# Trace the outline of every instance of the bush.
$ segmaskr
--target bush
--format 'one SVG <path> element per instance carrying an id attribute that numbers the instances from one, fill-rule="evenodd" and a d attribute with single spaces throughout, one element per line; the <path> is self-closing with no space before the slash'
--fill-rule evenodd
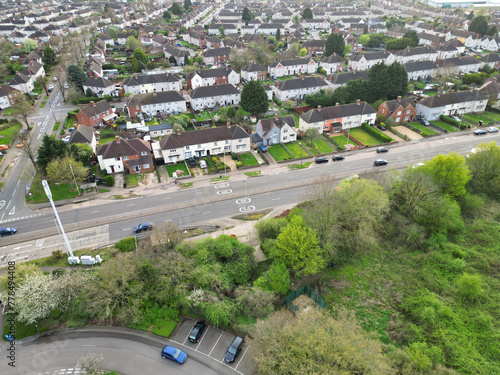
<path id="1" fill-rule="evenodd" d="M 115 248 L 116 248 L 122 252 L 130 252 L 135 250 L 135 238 L 133 237 L 130 237 L 122 239 L 115 244 Z"/>
<path id="2" fill-rule="evenodd" d="M 213 163 L 217 163 L 217 157 L 213 156 L 215 157 L 212 157 L 212 161 Z"/>
<path id="3" fill-rule="evenodd" d="M 114 186 L 114 177 L 111 175 L 107 175 L 106 177 L 105 175 L 105 179 L 104 177 L 107 186 Z"/>
<path id="4" fill-rule="evenodd" d="M 239 161 L 237 162 L 236 163 L 237 168 L 241 168 L 243 165 L 243 163 Z"/>
<path id="5" fill-rule="evenodd" d="M 363 123 L 361 126 L 362 129 L 371 135 L 375 137 L 381 141 L 381 142 L 388 143 L 392 141 L 392 138 L 378 131 L 374 128 L 366 123 Z"/>
<path id="6" fill-rule="evenodd" d="M 458 128 L 463 129 L 464 129 L 466 125 L 462 125 L 462 127 L 460 122 L 455 120 L 448 116 L 442 115 L 440 115 L 440 120 L 444 122 L 448 123 Z"/>
<path id="7" fill-rule="evenodd" d="M 231 156 L 232 160 L 238 160 L 238 155 L 236 154 L 232 154 Z"/>
<path id="8" fill-rule="evenodd" d="M 479 296 L 482 292 L 481 283 L 481 279 L 479 275 L 470 275 L 465 273 L 457 280 L 457 284 L 459 292 L 464 298 L 469 299 L 474 299 Z"/>
<path id="9" fill-rule="evenodd" d="M 64 254 L 61 249 L 52 251 L 52 255 L 51 258 L 55 260 L 58 260 L 63 258 L 64 256 Z"/>

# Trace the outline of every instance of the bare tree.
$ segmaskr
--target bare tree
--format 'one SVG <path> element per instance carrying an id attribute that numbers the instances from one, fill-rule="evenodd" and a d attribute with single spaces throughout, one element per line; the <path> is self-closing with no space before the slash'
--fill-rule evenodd
<path id="1" fill-rule="evenodd" d="M 91 375 L 98 375 L 103 373 L 101 367 L 103 360 L 103 356 L 101 353 L 100 355 L 93 353 L 89 353 L 85 356 L 81 357 L 78 361 L 76 366 L 83 371 L 84 374 Z"/>
<path id="2" fill-rule="evenodd" d="M 13 109 L 13 114 L 16 119 L 25 124 L 28 130 L 31 130 L 29 119 L 32 115 L 35 109 L 31 101 L 24 96 L 17 96 L 15 103 L 12 107 Z"/>
<path id="3" fill-rule="evenodd" d="M 39 76 L 36 79 L 36 80 L 40 85 L 45 92 L 47 96 L 48 95 L 49 95 L 45 80 L 45 77 Z"/>
<path id="4" fill-rule="evenodd" d="M 34 141 L 32 137 L 28 136 L 25 141 L 24 145 L 21 150 L 21 153 L 22 157 L 25 157 L 29 159 L 32 163 L 33 168 L 37 169 L 36 168 L 37 149 L 35 145 L 34 146 Z"/>

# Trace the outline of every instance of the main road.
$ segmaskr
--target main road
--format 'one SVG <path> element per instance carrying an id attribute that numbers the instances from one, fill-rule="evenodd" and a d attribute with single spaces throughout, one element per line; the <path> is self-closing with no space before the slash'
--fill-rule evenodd
<path id="1" fill-rule="evenodd" d="M 392 146 L 389 152 L 384 154 L 377 154 L 374 149 L 359 150 L 348 154 L 344 161 L 313 165 L 307 169 L 289 171 L 285 168 L 272 169 L 276 174 L 270 174 L 263 166 L 263 177 L 249 178 L 241 174 L 234 176 L 228 181 L 212 184 L 208 182 L 196 182 L 193 188 L 122 200 L 99 201 L 62 207 L 58 210 L 66 232 L 79 234 L 83 247 L 93 246 L 85 229 L 93 230 L 92 235 L 97 244 L 105 244 L 133 234 L 132 227 L 141 221 L 151 221 L 157 224 L 171 221 L 181 225 L 210 224 L 221 218 L 230 217 L 244 212 L 257 211 L 287 204 L 297 203 L 306 199 L 308 190 L 323 178 L 328 177 L 338 180 L 354 174 L 369 177 L 386 171 L 392 168 L 400 168 L 430 159 L 440 153 L 456 152 L 465 154 L 482 142 L 500 140 L 500 133 L 490 133 L 484 136 L 476 136 L 471 133 L 463 133 L 402 143 Z M 0 239 L 0 265 L 11 259 L 23 256 L 37 257 L 49 255 L 51 250 L 44 245 L 44 239 L 58 234 L 53 219 L 53 212 L 49 209 L 38 210 L 36 216 L 8 223 L 18 228 L 18 234 Z M 390 164 L 386 167 L 373 167 L 373 161 L 378 158 L 385 158 Z M 61 248 L 61 240 L 51 246 Z M 246 195 L 250 201 L 245 203 Z"/>

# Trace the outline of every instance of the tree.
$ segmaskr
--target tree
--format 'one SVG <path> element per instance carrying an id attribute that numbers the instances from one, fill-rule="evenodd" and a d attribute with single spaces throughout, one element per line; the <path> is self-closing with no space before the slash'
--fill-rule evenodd
<path id="1" fill-rule="evenodd" d="M 469 26 L 468 31 L 473 32 L 480 34 L 480 36 L 484 36 L 486 33 L 488 29 L 488 21 L 486 17 L 481 15 L 474 18 L 471 22 Z"/>
<path id="2" fill-rule="evenodd" d="M 244 7 L 242 14 L 242 20 L 244 21 L 247 26 L 249 22 L 250 21 L 255 18 L 255 14 L 253 12 L 252 13 L 248 7 Z"/>
<path id="3" fill-rule="evenodd" d="M 284 263 L 274 262 L 268 270 L 260 277 L 254 282 L 254 286 L 262 289 L 267 290 L 280 295 L 284 295 L 288 293 L 290 289 L 290 275 L 288 269 Z"/>
<path id="4" fill-rule="evenodd" d="M 306 7 L 303 12 L 302 14 L 302 18 L 307 20 L 309 19 L 313 19 L 313 13 L 311 9 L 312 8 Z"/>
<path id="5" fill-rule="evenodd" d="M 218 30 L 220 35 L 223 37 L 226 35 L 224 34 L 225 32 L 224 26 L 220 26 Z"/>
<path id="6" fill-rule="evenodd" d="M 490 142 L 488 143 L 481 143 L 475 148 L 475 152 L 471 152 L 466 159 L 467 165 L 471 173 L 471 177 L 469 184 L 474 192 L 482 194 L 487 194 L 498 199 L 500 192 L 500 147 L 494 142 Z"/>
<path id="7" fill-rule="evenodd" d="M 183 7 L 186 11 L 187 10 L 191 7 L 192 7 L 192 5 L 191 0 L 184 0 L 184 4 Z"/>
<path id="8" fill-rule="evenodd" d="M 172 18 L 172 14 L 169 10 L 163 12 L 162 17 L 166 22 L 169 22 Z"/>
<path id="9" fill-rule="evenodd" d="M 48 72 L 57 64 L 57 59 L 56 52 L 47 44 L 43 51 L 42 61 L 43 61 L 45 71 Z"/>
<path id="10" fill-rule="evenodd" d="M 275 241 L 275 246 L 272 250 L 270 255 L 274 259 L 285 264 L 298 275 L 308 275 L 317 273 L 324 265 L 324 261 L 322 255 L 322 251 L 318 243 L 315 232 L 310 228 L 307 227 L 303 219 L 299 214 L 292 218 L 290 222 L 283 230 Z"/>
<path id="11" fill-rule="evenodd" d="M 256 324 L 252 332 L 254 360 L 257 365 L 257 372 L 262 375 L 271 375 L 286 374 L 290 375 L 307 374 L 377 374 L 381 375 L 393 373 L 382 352 L 382 345 L 380 341 L 374 338 L 360 326 L 353 316 L 341 309 L 336 315 L 335 319 L 317 309 L 312 308 L 294 315 L 287 310 L 281 310 L 268 317 L 262 324 Z"/>
<path id="12" fill-rule="evenodd" d="M 276 39 L 278 42 L 281 38 L 281 33 L 280 28 L 278 28 L 276 34 Z"/>
<path id="13" fill-rule="evenodd" d="M 49 136 L 48 134 L 44 134 L 41 144 L 38 149 L 37 161 L 36 162 L 38 167 L 45 175 L 47 165 L 54 159 L 66 156 L 68 150 L 68 146 L 64 141 L 58 140 L 53 136 Z"/>
<path id="14" fill-rule="evenodd" d="M 21 122 L 25 124 L 27 129 L 31 130 L 29 118 L 33 115 L 35 109 L 31 101 L 32 100 L 27 99 L 24 95 L 18 95 L 15 99 L 15 103 L 12 107 L 12 112 L 14 117 Z"/>
<path id="15" fill-rule="evenodd" d="M 103 357 L 102 353 L 99 355 L 90 352 L 85 356 L 81 357 L 77 362 L 76 367 L 82 370 L 84 374 L 91 375 L 100 375 L 105 372 L 101 370 L 102 363 L 103 361 Z M 108 5 L 108 3 L 105 4 Z"/>
<path id="16" fill-rule="evenodd" d="M 184 12 L 185 14 L 185 9 L 177 3 L 175 1 L 169 9 L 169 11 L 173 14 L 177 16 L 182 15 Z"/>
<path id="17" fill-rule="evenodd" d="M 300 16 L 297 14 L 295 14 L 292 18 L 293 23 L 295 24 L 299 24 L 300 20 Z"/>
<path id="18" fill-rule="evenodd" d="M 38 47 L 38 42 L 35 40 L 28 38 L 26 38 L 23 43 L 23 50 L 25 53 L 29 53 L 34 50 Z"/>
<path id="19" fill-rule="evenodd" d="M 413 30 L 409 30 L 411 31 L 407 31 L 403 36 L 403 38 L 408 38 L 412 40 L 413 42 L 413 44 L 409 46 L 412 47 L 417 47 L 419 44 L 419 38 L 417 32 Z"/>
<path id="20" fill-rule="evenodd" d="M 310 147 L 313 147 L 313 142 L 321 136 L 318 130 L 314 127 L 311 127 L 307 129 L 304 134 L 304 138 L 307 140 L 309 140 Z"/>
<path id="21" fill-rule="evenodd" d="M 66 101 L 66 94 L 67 90 L 66 85 L 69 83 L 67 71 L 66 69 L 62 68 L 62 70 L 60 74 L 59 75 L 59 79 L 56 81 L 54 83 L 61 93 L 64 101 Z M 84 83 L 87 79 L 87 77 L 85 74 L 85 80 L 83 80 L 83 76 L 81 76 L 81 77 Z M 83 87 L 82 85 L 82 89 L 83 91 Z"/>
<path id="22" fill-rule="evenodd" d="M 24 145 L 21 150 L 21 155 L 24 157 L 28 158 L 31 162 L 33 167 L 36 169 L 37 165 L 36 166 L 37 152 L 37 148 L 35 144 L 34 139 L 34 138 L 29 136 L 23 141 L 25 141 Z"/>
<path id="23" fill-rule="evenodd" d="M 77 87 L 79 91 L 83 93 L 83 85 L 86 81 L 88 77 L 87 76 L 80 66 L 76 65 L 70 65 L 67 69 L 67 73 L 70 80 Z"/>
<path id="24" fill-rule="evenodd" d="M 363 46 L 367 44 L 370 39 L 370 36 L 365 34 L 365 35 L 360 36 L 358 40 L 359 44 L 363 45 Z"/>
<path id="25" fill-rule="evenodd" d="M 244 110 L 253 114 L 263 113 L 267 111 L 268 107 L 268 98 L 264 88 L 260 82 L 255 80 L 252 80 L 247 83 L 244 86 L 241 94 L 240 105 Z"/>
<path id="26" fill-rule="evenodd" d="M 468 20 L 472 20 L 475 16 L 474 11 L 471 10 L 469 14 L 467 15 L 466 19 Z"/>
<path id="27" fill-rule="evenodd" d="M 327 57 L 335 53 L 340 56 L 344 56 L 345 41 L 343 37 L 340 33 L 337 34 L 331 33 L 328 37 L 325 42 L 325 57 Z"/>
<path id="28" fill-rule="evenodd" d="M 303 57 L 307 55 L 307 50 L 306 48 L 302 48 L 301 50 L 300 48 L 299 55 L 301 57 Z"/>
<path id="29" fill-rule="evenodd" d="M 49 182 L 56 183 L 72 183 L 74 179 L 78 182 L 81 182 L 86 179 L 87 175 L 87 168 L 81 163 L 77 161 L 71 156 L 64 156 L 64 157 L 53 159 L 47 166 L 46 171 L 47 177 Z"/>
<path id="30" fill-rule="evenodd" d="M 498 32 L 498 30 L 496 26 L 497 25 L 491 25 L 493 26 L 489 27 L 486 33 L 486 35 L 493 36 L 497 36 Z"/>
<path id="31" fill-rule="evenodd" d="M 125 45 L 127 48 L 135 51 L 138 48 L 142 49 L 144 48 L 143 44 L 139 41 L 133 36 L 129 36 L 126 41 Z"/>
<path id="32" fill-rule="evenodd" d="M 429 174 L 444 193 L 455 199 L 464 196 L 466 193 L 466 185 L 469 181 L 471 177 L 470 172 L 465 162 L 464 156 L 454 152 L 452 152 L 446 155 L 440 154 L 420 168 Z"/>
<path id="33" fill-rule="evenodd" d="M 46 84 L 45 77 L 39 76 L 36 78 L 36 82 L 39 84 L 43 91 L 45 91 L 46 95 L 49 95 L 48 89 Z"/>

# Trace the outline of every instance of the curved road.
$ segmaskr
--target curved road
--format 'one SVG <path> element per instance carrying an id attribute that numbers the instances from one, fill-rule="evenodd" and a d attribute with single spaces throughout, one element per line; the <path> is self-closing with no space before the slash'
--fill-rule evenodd
<path id="1" fill-rule="evenodd" d="M 74 374 L 67 369 L 74 369 L 78 360 L 87 353 L 103 354 L 102 367 L 107 370 L 114 370 L 123 375 L 135 375 L 139 374 L 150 375 L 166 374 L 177 375 L 222 375 L 236 375 L 241 374 L 230 367 L 193 350 L 187 346 L 174 343 L 167 339 L 144 332 L 122 328 L 93 327 L 81 329 L 64 331 L 16 345 L 15 368 L 9 366 L 5 346 L 0 350 L 0 367 L 2 375 L 51 374 Z M 188 355 L 188 359 L 182 366 L 171 361 L 162 358 L 160 352 L 165 345 L 175 346 L 185 351 Z M 60 372 L 64 369 L 69 372 Z"/>

